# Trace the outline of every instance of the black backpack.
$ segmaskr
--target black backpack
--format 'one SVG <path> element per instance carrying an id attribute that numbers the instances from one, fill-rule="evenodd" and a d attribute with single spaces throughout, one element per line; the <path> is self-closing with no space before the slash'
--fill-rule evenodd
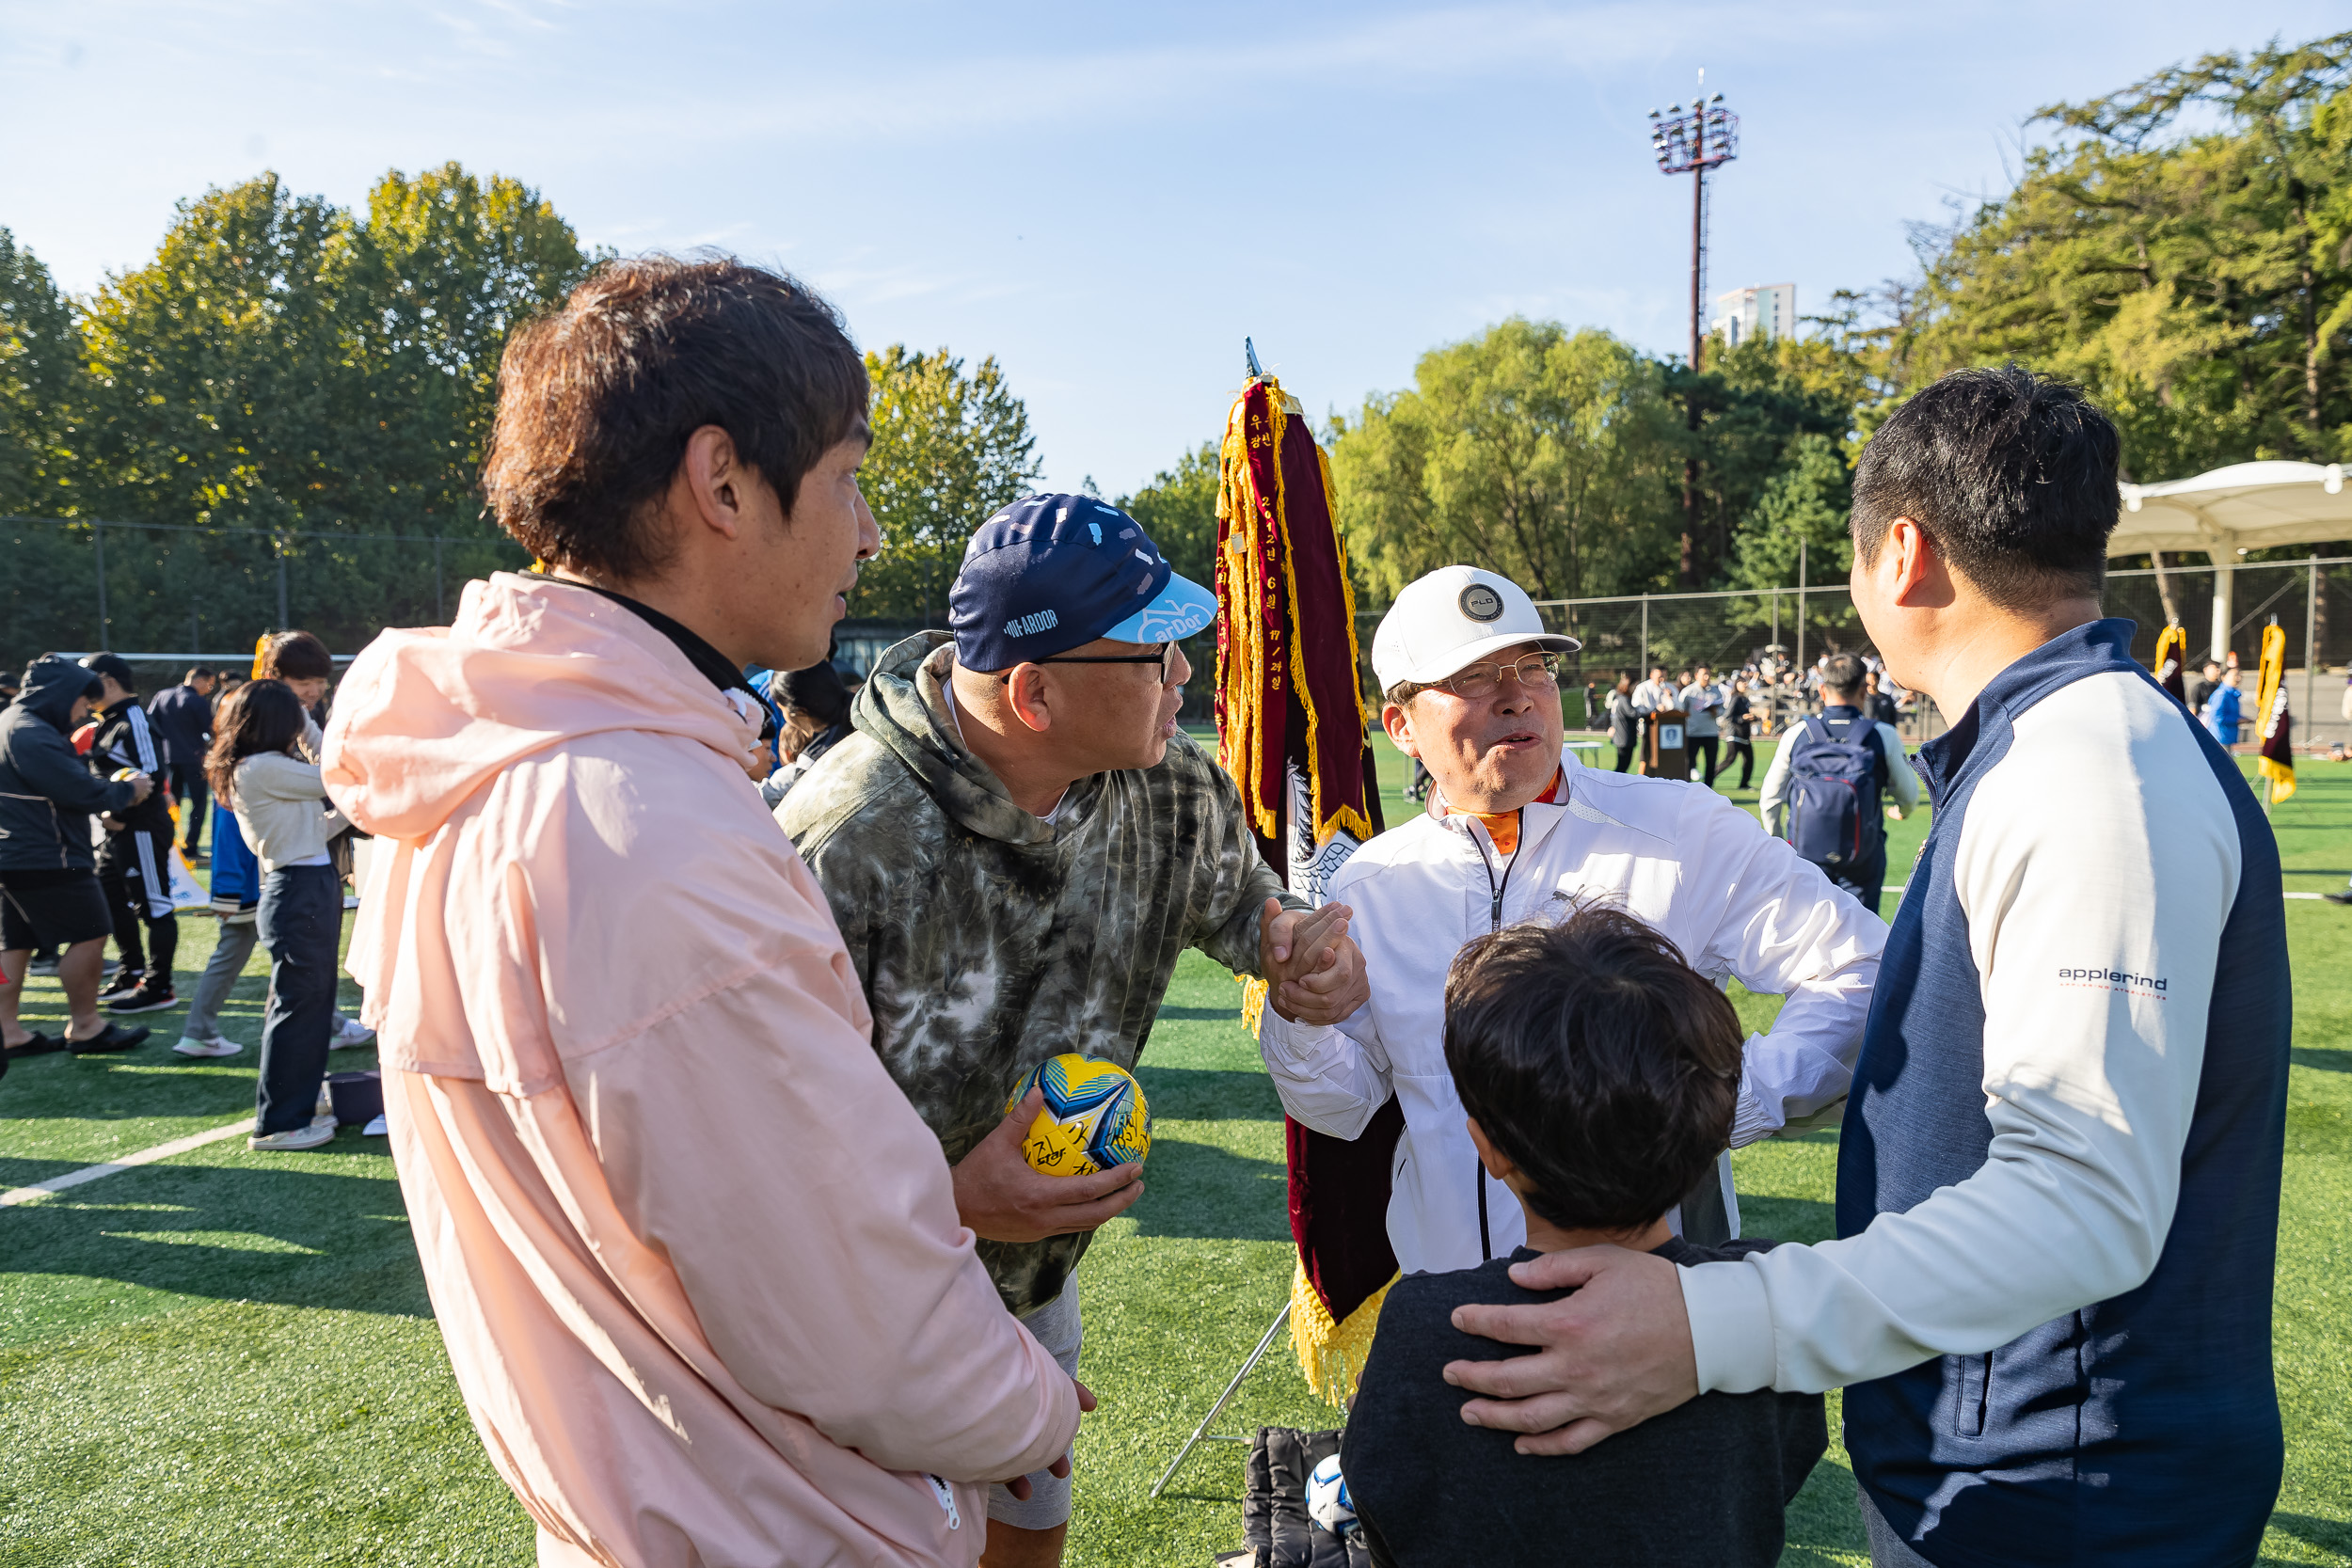
<path id="1" fill-rule="evenodd" d="M 1785 835 L 1801 858 L 1833 872 L 1866 863 L 1883 853 L 1885 833 L 1878 777 L 1883 758 L 1875 740 L 1876 725 L 1866 718 L 1846 721 L 1844 735 L 1833 735 L 1821 716 L 1809 717 L 1790 742 L 1789 785 L 1785 807 Z"/>

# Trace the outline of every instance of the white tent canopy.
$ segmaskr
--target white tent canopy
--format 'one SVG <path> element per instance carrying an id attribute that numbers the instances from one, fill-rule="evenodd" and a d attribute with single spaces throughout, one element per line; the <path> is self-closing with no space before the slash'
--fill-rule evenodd
<path id="1" fill-rule="evenodd" d="M 2352 539 L 2352 494 L 2345 491 L 2344 466 L 2288 461 L 2258 461 L 2229 466 L 2190 478 L 2157 484 L 2122 484 L 2122 515 L 2107 546 L 2110 557 L 2163 551 L 2209 551 L 2214 568 L 2211 652 L 2217 659 L 2226 652 L 2231 629 L 2233 579 L 2237 553 L 2248 549 Z"/>

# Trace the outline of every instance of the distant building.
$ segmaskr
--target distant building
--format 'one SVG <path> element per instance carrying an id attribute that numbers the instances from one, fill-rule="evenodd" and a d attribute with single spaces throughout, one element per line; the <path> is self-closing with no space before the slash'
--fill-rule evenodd
<path id="1" fill-rule="evenodd" d="M 1724 337 L 1726 347 L 1734 347 L 1753 337 L 1774 338 L 1793 335 L 1796 325 L 1795 287 L 1792 282 L 1740 288 L 1716 296 L 1717 314 L 1710 330 Z"/>

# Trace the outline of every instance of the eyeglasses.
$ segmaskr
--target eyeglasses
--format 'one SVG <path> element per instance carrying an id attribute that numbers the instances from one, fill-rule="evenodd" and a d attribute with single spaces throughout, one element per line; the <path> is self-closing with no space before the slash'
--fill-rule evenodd
<path id="1" fill-rule="evenodd" d="M 1152 654 L 1131 656 L 1051 656 L 1025 662 L 1040 664 L 1056 663 L 1114 664 L 1155 664 L 1160 666 L 1160 685 L 1172 684 L 1172 669 L 1176 645 L 1172 641 L 1158 644 L 1158 650 Z M 999 673 L 997 678 L 1000 684 L 1009 684 L 1012 671 Z"/>
<path id="2" fill-rule="evenodd" d="M 1525 689 L 1539 690 L 1556 688 L 1561 660 L 1559 655 L 1547 653 L 1527 656 L 1507 666 L 1488 662 L 1473 664 L 1442 680 L 1427 683 L 1424 689 L 1441 688 L 1465 700 L 1477 701 L 1493 695 L 1506 673 Z"/>

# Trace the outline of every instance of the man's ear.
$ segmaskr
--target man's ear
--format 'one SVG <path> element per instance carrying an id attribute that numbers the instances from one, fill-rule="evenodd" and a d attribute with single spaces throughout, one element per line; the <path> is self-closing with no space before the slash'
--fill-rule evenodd
<path id="1" fill-rule="evenodd" d="M 697 429 L 689 436 L 677 477 L 700 523 L 733 541 L 742 535 L 754 499 L 750 488 L 758 477 L 743 464 L 729 434 L 720 426 L 707 425 Z"/>
<path id="2" fill-rule="evenodd" d="M 1518 1171 L 1517 1165 L 1493 1147 L 1475 1117 L 1466 1117 L 1467 1127 L 1483 1166 L 1496 1180 L 1508 1185 Z"/>
<path id="3" fill-rule="evenodd" d="M 1405 705 L 1392 702 L 1386 702 L 1382 711 L 1382 723 L 1392 743 L 1408 757 L 1419 758 L 1412 737 L 1409 715 Z"/>
<path id="4" fill-rule="evenodd" d="M 1047 673 L 1033 662 L 1017 665 L 1005 688 L 1004 703 L 1007 709 L 1027 728 L 1041 734 L 1050 730 L 1052 720 Z"/>
<path id="5" fill-rule="evenodd" d="M 1908 516 L 1899 516 L 1891 521 L 1882 538 L 1879 560 L 1870 569 L 1884 572 L 1893 603 L 1909 609 L 1943 609 L 1952 604 L 1954 596 L 1950 572 L 1927 531 Z"/>

